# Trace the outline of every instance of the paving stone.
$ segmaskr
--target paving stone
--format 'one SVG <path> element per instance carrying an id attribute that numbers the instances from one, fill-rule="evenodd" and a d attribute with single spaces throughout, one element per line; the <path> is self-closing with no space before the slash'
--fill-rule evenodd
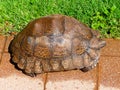
<path id="1" fill-rule="evenodd" d="M 0 88 L 3 90 L 9 90 L 7 89 L 12 90 L 44 90 L 44 82 L 45 77 L 44 75 L 46 74 L 41 74 L 36 77 L 31 77 L 24 74 L 20 71 L 14 68 L 14 64 L 13 66 L 9 61 L 10 59 L 10 55 L 8 53 L 4 53 L 3 56 L 2 60 L 3 59 L 0 66 Z"/>
<path id="2" fill-rule="evenodd" d="M 10 43 L 13 39 L 15 37 L 11 36 L 8 36 L 7 39 L 4 52 L 8 52 L 8 50 Z"/>
<path id="3" fill-rule="evenodd" d="M 85 73 L 79 70 L 75 70 L 63 72 L 58 72 L 48 73 L 47 81 L 46 86 L 46 90 L 96 90 L 97 75 L 96 74 L 96 68 L 94 68 L 94 69 L 90 71 Z"/>
<path id="4" fill-rule="evenodd" d="M 45 80 L 46 76 L 45 74 L 41 74 L 36 77 L 31 77 L 24 74 L 20 71 L 15 68 L 10 62 L 10 57 L 9 53 L 4 53 L 2 57 L 2 61 L 0 65 L 0 88 L 2 88 L 2 90 L 9 90 L 7 89 L 14 90 L 44 90 L 45 84 L 45 81 L 46 83 L 46 88 L 45 90 L 99 90 L 120 90 L 120 47 L 119 49 L 120 44 L 120 40 L 106 39 L 107 43 L 106 47 L 103 48 L 101 52 L 101 55 L 99 63 L 99 75 L 97 72 L 98 68 L 97 67 L 88 72 L 85 73 L 79 70 L 75 70 L 63 72 L 58 72 L 48 73 L 47 81 Z M 0 42 L 1 40 L 0 49 L 0 58 L 2 54 L 1 53 L 3 49 L 5 42 L 5 36 L 0 36 Z M 8 47 L 10 43 L 10 42 L 13 38 L 11 35 L 7 40 L 4 52 L 8 52 Z M 99 88 L 97 87 L 98 85 L 99 87 Z"/>
<path id="5" fill-rule="evenodd" d="M 100 72 L 99 70 L 100 76 L 100 85 L 99 90 L 120 90 L 120 57 L 101 57 L 100 64 Z"/>
<path id="6" fill-rule="evenodd" d="M 1 65 L 2 54 L 0 52 L 0 63 Z"/>
<path id="7" fill-rule="evenodd" d="M 5 36 L 1 36 L 0 34 L 0 52 L 3 52 L 3 48 L 5 43 Z"/>
<path id="8" fill-rule="evenodd" d="M 104 56 L 120 56 L 120 40 L 114 39 L 106 39 L 106 45 L 101 51 L 101 55 Z"/>

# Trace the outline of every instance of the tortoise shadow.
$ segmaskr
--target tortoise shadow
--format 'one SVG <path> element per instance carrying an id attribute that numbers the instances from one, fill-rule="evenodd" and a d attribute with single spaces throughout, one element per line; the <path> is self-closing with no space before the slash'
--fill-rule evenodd
<path id="1" fill-rule="evenodd" d="M 11 48 L 10 48 L 14 39 L 13 37 L 13 41 L 12 39 L 9 45 L 8 50 L 8 51 L 10 54 L 10 63 L 14 65 L 15 69 L 20 70 L 22 69 L 18 68 L 17 63 L 14 63 L 12 59 L 13 58 Z"/>

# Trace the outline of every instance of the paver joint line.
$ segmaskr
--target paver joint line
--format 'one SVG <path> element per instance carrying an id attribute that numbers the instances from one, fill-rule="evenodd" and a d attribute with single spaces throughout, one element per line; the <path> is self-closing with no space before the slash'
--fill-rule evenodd
<path id="1" fill-rule="evenodd" d="M 97 73 L 96 71 L 97 77 L 96 87 L 97 89 L 95 90 L 99 90 L 100 84 L 100 64 L 98 62 L 97 69 Z"/>
<path id="2" fill-rule="evenodd" d="M 3 54 L 5 49 L 7 38 L 7 36 L 5 36 L 5 40 L 3 48 L 1 54 L 0 61 L 0 65 L 1 63 Z"/>
<path id="3" fill-rule="evenodd" d="M 120 56 L 116 56 L 106 55 L 101 55 L 101 57 L 120 57 Z"/>
<path id="4" fill-rule="evenodd" d="M 47 82 L 48 73 L 45 73 L 45 77 L 44 84 L 44 90 L 46 90 L 46 86 Z"/>

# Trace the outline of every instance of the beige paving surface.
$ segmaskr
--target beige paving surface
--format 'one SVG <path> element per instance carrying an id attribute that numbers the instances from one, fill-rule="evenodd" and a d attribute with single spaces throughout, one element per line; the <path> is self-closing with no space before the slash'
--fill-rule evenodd
<path id="1" fill-rule="evenodd" d="M 24 74 L 19 70 L 16 69 L 13 64 L 10 63 L 10 55 L 8 52 L 8 47 L 10 43 L 10 41 L 14 38 L 10 36 L 11 37 L 0 36 L 0 58 L 1 62 L 0 67 L 0 90 L 120 90 L 120 40 L 106 39 L 107 43 L 107 46 L 103 49 L 102 49 L 100 61 L 97 67 L 86 73 L 83 72 L 79 70 L 75 70 L 63 72 L 56 72 L 45 74 L 41 74 L 36 77 L 31 77 Z"/>

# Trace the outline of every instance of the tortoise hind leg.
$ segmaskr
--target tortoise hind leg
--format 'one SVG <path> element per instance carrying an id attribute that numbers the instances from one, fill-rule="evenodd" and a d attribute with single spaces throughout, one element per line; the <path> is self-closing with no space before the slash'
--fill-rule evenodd
<path id="1" fill-rule="evenodd" d="M 92 69 L 92 66 L 88 66 L 90 67 L 85 67 L 81 69 L 80 70 L 84 72 L 86 72 Z"/>

